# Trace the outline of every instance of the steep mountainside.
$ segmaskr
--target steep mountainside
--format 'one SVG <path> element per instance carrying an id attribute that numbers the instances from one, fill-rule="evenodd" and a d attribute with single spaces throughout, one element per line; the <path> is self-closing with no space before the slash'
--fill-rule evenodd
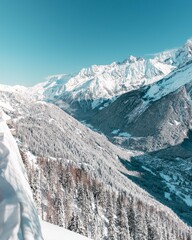
<path id="1" fill-rule="evenodd" d="M 134 169 L 142 173 L 145 173 L 148 178 L 144 177 L 143 181 L 138 181 L 138 179 L 134 179 L 138 184 L 149 191 L 161 201 L 164 201 L 160 193 L 159 189 L 163 190 L 165 194 L 164 196 L 167 200 L 166 204 L 172 207 L 180 215 L 184 218 L 191 224 L 192 220 L 190 215 L 192 204 L 191 173 L 192 167 L 191 121 L 192 116 L 192 64 L 191 60 L 184 65 L 180 67 L 159 82 L 125 94 L 120 97 L 111 105 L 95 114 L 90 123 L 96 128 L 107 135 L 111 141 L 128 149 L 141 150 L 145 152 L 138 157 L 132 157 L 131 166 L 127 166 L 128 169 Z M 151 182 L 155 175 L 156 188 L 151 188 Z"/>
<path id="2" fill-rule="evenodd" d="M 105 137 L 94 132 L 84 126 L 54 105 L 41 102 L 36 102 L 29 99 L 24 100 L 18 93 L 0 92 L 0 97 L 7 105 L 5 111 L 11 116 L 13 120 L 9 125 L 16 128 L 16 134 L 22 157 L 28 173 L 28 177 L 34 196 L 38 211 L 42 218 L 51 222 L 95 239 L 139 239 L 143 240 L 152 239 L 172 240 L 179 239 L 190 239 L 192 235 L 190 229 L 168 208 L 162 205 L 146 192 L 128 179 L 133 178 L 141 179 L 139 172 L 131 169 L 127 170 L 125 164 L 130 164 L 130 158 L 137 153 L 124 150 L 113 145 Z"/>
<path id="3" fill-rule="evenodd" d="M 91 124 L 109 136 L 116 137 L 120 142 L 122 139 L 127 146 L 142 150 L 153 151 L 162 149 L 172 145 L 176 145 L 182 142 L 191 126 L 191 120 L 192 108 L 191 104 L 192 66 L 192 62 L 188 62 L 187 64 L 179 68 L 162 80 L 147 87 L 144 87 L 138 90 L 124 94 L 108 107 L 95 114 L 91 121 Z"/>
<path id="4" fill-rule="evenodd" d="M 83 237 L 83 236 L 67 230 L 42 221 L 40 225 L 39 220 L 32 195 L 33 195 L 32 191 L 27 180 L 27 174 L 16 143 L 11 133 L 14 133 L 8 127 L 6 123 L 7 121 L 10 125 L 11 119 L 0 109 L 0 178 L 0 240 L 38 240 L 42 239 L 46 240 L 65 239 L 71 239 L 88 240 L 88 238 Z M 42 228 L 42 234 L 41 231 L 41 226 Z M 5 107 L 5 104 L 2 105 Z"/>

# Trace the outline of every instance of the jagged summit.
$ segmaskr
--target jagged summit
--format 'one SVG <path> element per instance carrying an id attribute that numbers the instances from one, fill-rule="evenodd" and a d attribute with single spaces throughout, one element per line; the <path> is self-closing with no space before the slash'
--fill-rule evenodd
<path id="1" fill-rule="evenodd" d="M 190 39 L 186 41 L 186 42 L 182 47 L 174 49 L 157 54 L 156 59 L 162 62 L 164 62 L 168 64 L 170 64 L 177 67 L 186 64 L 192 57 L 192 39 Z"/>
<path id="2" fill-rule="evenodd" d="M 192 38 L 190 39 L 188 39 L 185 45 L 191 53 L 192 49 Z"/>

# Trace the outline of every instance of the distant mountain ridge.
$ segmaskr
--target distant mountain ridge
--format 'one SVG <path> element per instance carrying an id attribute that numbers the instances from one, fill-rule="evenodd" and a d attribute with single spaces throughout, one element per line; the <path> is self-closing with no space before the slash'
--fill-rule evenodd
<path id="1" fill-rule="evenodd" d="M 151 84 L 160 80 L 178 68 L 186 64 L 192 57 L 192 39 L 189 39 L 182 47 L 156 54 L 151 59 L 146 59 L 138 57 L 130 56 L 122 62 L 114 62 L 108 65 L 93 65 L 88 68 L 84 68 L 75 74 L 60 74 L 47 77 L 46 81 L 29 88 L 22 87 L 18 86 L 12 87 L 12 90 L 25 93 L 39 100 L 43 100 L 54 103 L 67 112 L 76 117 L 82 115 L 82 112 L 86 113 L 90 111 L 100 110 L 106 107 L 118 97 L 124 93 L 138 89 L 143 86 Z M 0 89 L 6 89 L 6 87 L 1 84 Z"/>
<path id="2" fill-rule="evenodd" d="M 98 107 L 102 108 L 108 105 L 107 102 L 112 101 L 122 94 L 141 87 L 155 82 L 165 77 L 176 68 L 180 67 L 189 61 L 192 56 L 192 40 L 188 40 L 181 48 L 163 52 L 156 55 L 152 59 L 147 59 L 131 56 L 122 62 L 114 62 L 109 65 L 93 65 L 88 68 L 83 68 L 79 73 L 71 75 L 63 74 L 48 77 L 46 82 L 35 86 L 31 90 L 42 99 L 54 102 L 67 110 L 66 103 L 67 103 L 71 106 L 78 102 L 79 107 L 84 108 L 83 110 L 89 110 Z"/>

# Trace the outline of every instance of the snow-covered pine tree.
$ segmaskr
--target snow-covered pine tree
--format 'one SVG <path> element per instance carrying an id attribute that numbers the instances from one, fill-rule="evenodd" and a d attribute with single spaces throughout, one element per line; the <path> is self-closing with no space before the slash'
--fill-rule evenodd
<path id="1" fill-rule="evenodd" d="M 109 191 L 108 194 L 108 198 L 107 205 L 106 214 L 108 221 L 108 236 L 110 240 L 114 240 L 116 239 L 117 229 L 116 231 L 115 218 L 115 214 L 114 216 L 115 210 L 113 204 L 113 199 L 111 191 Z"/>
<path id="2" fill-rule="evenodd" d="M 116 210 L 117 220 L 116 222 L 118 231 L 117 238 L 119 240 L 129 240 L 131 239 L 129 229 L 128 218 L 125 205 L 125 200 L 124 195 L 121 191 L 118 195 L 117 202 L 117 206 Z"/>
<path id="3" fill-rule="evenodd" d="M 82 223 L 80 218 L 77 213 L 74 213 L 73 211 L 72 217 L 69 223 L 68 228 L 70 230 L 80 234 L 85 235 L 85 230 Z"/>
<path id="4" fill-rule="evenodd" d="M 64 227 L 65 225 L 65 217 L 64 206 L 63 202 L 64 198 L 63 197 L 63 193 L 61 189 L 59 184 L 57 184 L 57 192 L 54 205 L 55 207 L 55 222 L 57 222 L 57 225 L 61 227 Z"/>

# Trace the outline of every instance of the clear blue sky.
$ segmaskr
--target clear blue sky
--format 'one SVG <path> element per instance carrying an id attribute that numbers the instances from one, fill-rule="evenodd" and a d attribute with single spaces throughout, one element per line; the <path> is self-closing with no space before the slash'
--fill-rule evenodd
<path id="1" fill-rule="evenodd" d="M 28 86 L 43 81 L 46 76 L 54 74 L 76 72 L 82 68 L 87 67 L 93 64 L 108 64 L 114 61 L 123 61 L 128 55 L 142 56 L 182 45 L 187 39 L 192 37 L 192 0 L 0 0 L 0 83 L 13 85 L 14 84 L 20 84 Z"/>

